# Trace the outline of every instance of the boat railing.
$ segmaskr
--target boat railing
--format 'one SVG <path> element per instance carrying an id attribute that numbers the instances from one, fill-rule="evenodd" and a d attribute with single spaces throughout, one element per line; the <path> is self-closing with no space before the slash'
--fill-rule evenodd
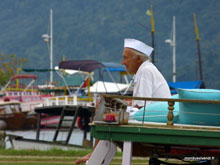
<path id="1" fill-rule="evenodd" d="M 47 97 L 43 98 L 44 100 L 44 106 L 51 106 L 68 105 L 78 105 L 91 106 L 95 106 L 96 103 L 94 98 L 82 97 L 75 95 L 69 95 L 67 96 L 61 96 Z"/>
<path id="2" fill-rule="evenodd" d="M 113 111 L 117 109 L 117 111 L 123 111 L 125 112 L 127 107 L 129 104 L 125 105 L 127 104 L 123 103 L 128 101 L 127 100 L 131 101 L 132 100 L 140 100 L 144 101 L 144 105 L 143 116 L 142 124 L 145 124 L 144 117 L 145 119 L 145 111 L 147 111 L 146 104 L 146 102 L 150 101 L 155 102 L 167 102 L 168 106 L 167 122 L 166 125 L 169 126 L 173 126 L 174 124 L 173 120 L 174 118 L 174 114 L 173 112 L 174 108 L 174 104 L 178 102 L 187 103 L 204 104 L 216 104 L 220 105 L 220 101 L 216 100 L 208 100 L 190 99 L 185 99 L 167 98 L 157 98 L 139 97 L 126 96 L 114 95 L 102 94 L 102 96 L 104 99 L 104 106 L 100 108 L 105 110 L 102 111 L 102 114 L 95 115 L 100 117 L 98 117 L 98 120 L 103 119 L 103 116 L 107 108 L 108 109 L 112 109 Z M 123 122 L 122 123 L 123 125 Z"/>
<path id="3" fill-rule="evenodd" d="M 48 97 L 44 98 L 44 106 L 51 106 L 66 105 L 77 105 L 77 95 L 73 95 L 75 96 L 60 96 Z"/>
<path id="4" fill-rule="evenodd" d="M 43 105 L 43 101 L 44 101 L 40 95 L 22 95 L 19 94 L 15 95 L 9 95 L 3 96 L 3 100 L 7 100 L 7 99 L 11 101 L 19 101 L 21 105 L 21 108 L 23 112 L 29 111 L 33 111 L 35 107 L 41 106 Z"/>
<path id="5" fill-rule="evenodd" d="M 24 91 L 24 88 L 5 88 L 5 91 L 9 91 L 22 92 Z M 38 93 L 38 91 L 40 90 L 36 89 L 30 88 L 32 89 L 28 89 L 24 92 L 29 92 Z"/>
<path id="6" fill-rule="evenodd" d="M 25 112 L 34 111 L 35 108 L 43 105 L 43 102 L 41 101 L 34 101 L 30 102 L 21 102 L 21 106 L 22 112 Z"/>

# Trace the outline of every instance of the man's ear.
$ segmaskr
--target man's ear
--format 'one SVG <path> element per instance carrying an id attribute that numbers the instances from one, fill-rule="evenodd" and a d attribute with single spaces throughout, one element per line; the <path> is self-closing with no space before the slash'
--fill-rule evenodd
<path id="1" fill-rule="evenodd" d="M 138 54 L 137 59 L 138 64 L 139 63 L 142 63 L 141 55 L 140 57 Z"/>

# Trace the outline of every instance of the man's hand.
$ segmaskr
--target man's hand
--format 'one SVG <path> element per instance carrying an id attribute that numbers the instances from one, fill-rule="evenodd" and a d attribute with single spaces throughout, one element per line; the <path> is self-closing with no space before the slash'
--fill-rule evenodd
<path id="1" fill-rule="evenodd" d="M 138 106 L 137 104 L 133 107 L 140 109 L 145 106 Z"/>
<path id="2" fill-rule="evenodd" d="M 85 155 L 85 156 L 80 158 L 75 161 L 75 165 L 77 165 L 81 163 L 85 163 L 88 159 L 89 160 L 90 157 L 92 153 L 87 154 L 89 155 Z"/>

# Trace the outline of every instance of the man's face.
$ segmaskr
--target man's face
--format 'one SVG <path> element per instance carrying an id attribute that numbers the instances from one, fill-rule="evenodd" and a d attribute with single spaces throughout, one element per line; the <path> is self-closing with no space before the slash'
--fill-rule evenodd
<path id="1" fill-rule="evenodd" d="M 123 56 L 121 64 L 126 66 L 126 69 L 128 73 L 135 74 L 137 71 L 139 67 L 140 66 L 138 57 L 137 56 L 134 52 L 130 51 L 133 50 L 129 48 L 125 48 L 123 52 Z"/>

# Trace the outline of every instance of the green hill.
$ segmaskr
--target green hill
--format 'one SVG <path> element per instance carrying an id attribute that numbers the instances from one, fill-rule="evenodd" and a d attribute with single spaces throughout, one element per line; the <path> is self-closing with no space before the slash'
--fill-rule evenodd
<path id="1" fill-rule="evenodd" d="M 46 33 L 49 33 L 49 10 L 53 8 L 54 62 L 56 66 L 63 56 L 70 60 L 79 59 L 94 59 L 100 61 L 105 61 L 120 62 L 123 49 L 123 42 L 124 38 L 135 38 L 151 44 L 151 37 L 150 32 L 151 28 L 150 21 L 150 17 L 144 13 L 153 5 L 155 24 L 155 50 L 156 64 L 168 81 L 172 81 L 172 52 L 170 46 L 164 42 L 170 35 L 171 31 L 172 17 L 176 15 L 176 31 L 177 45 L 176 49 L 177 63 L 177 81 L 187 81 L 199 79 L 197 51 L 193 20 L 193 13 L 196 13 L 197 19 L 197 23 L 201 40 L 200 42 L 204 75 L 203 75 L 207 88 L 215 88 L 220 89 L 219 71 L 220 51 L 219 45 L 220 41 L 219 21 L 220 19 L 220 1 L 216 0 L 146 0 L 62 0 L 0 0 L 0 52 L 7 54 L 14 54 L 20 57 L 24 57 L 28 59 L 27 68 L 48 68 L 49 64 L 49 56 L 48 47 L 41 36 Z M 48 75 L 44 74 L 41 82 L 48 80 Z"/>

